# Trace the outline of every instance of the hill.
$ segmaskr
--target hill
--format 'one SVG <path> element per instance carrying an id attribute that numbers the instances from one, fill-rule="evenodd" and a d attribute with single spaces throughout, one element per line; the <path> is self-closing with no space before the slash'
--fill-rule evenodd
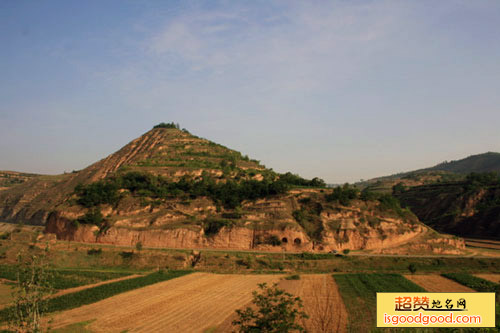
<path id="1" fill-rule="evenodd" d="M 475 174 L 471 173 L 462 181 L 446 182 L 413 187 L 395 193 L 403 205 L 407 206 L 418 216 L 420 220 L 439 231 L 467 237 L 475 237 L 493 239 L 500 239 L 500 179 L 496 173 Z"/>
<path id="2" fill-rule="evenodd" d="M 426 227 L 412 214 L 387 197 L 365 198 L 354 188 L 327 189 L 324 182 L 317 178 L 307 180 L 291 173 L 279 174 L 240 153 L 192 134 L 173 124 L 160 124 L 118 151 L 80 171 L 58 176 L 42 176 L 0 193 L 0 218 L 7 221 L 45 225 L 46 231 L 55 234 L 61 239 L 122 245 L 141 245 L 155 247 L 249 249 L 279 251 L 324 251 L 348 249 L 369 249 L 389 251 L 432 251 L 442 253 L 454 253 L 464 245 L 461 240 L 441 236 Z"/>
<path id="3" fill-rule="evenodd" d="M 472 155 L 463 159 L 455 161 L 446 162 L 446 161 L 435 166 L 427 169 L 428 170 L 437 170 L 461 174 L 477 173 L 494 172 L 500 172 L 500 153 L 494 152 L 489 152 L 481 154 Z"/>
<path id="4" fill-rule="evenodd" d="M 0 171 L 0 191 L 23 183 L 29 180 L 39 176 L 40 175 L 34 174 L 17 172 L 13 171 Z"/>
<path id="5" fill-rule="evenodd" d="M 500 153 L 492 152 L 488 152 L 482 154 L 472 155 L 463 159 L 452 161 L 446 161 L 438 164 L 432 167 L 375 178 L 355 184 L 362 189 L 367 188 L 373 191 L 383 193 L 391 193 L 393 186 L 400 183 L 407 187 L 426 185 L 441 182 L 446 182 L 464 180 L 467 174 L 473 173 L 500 172 Z"/>

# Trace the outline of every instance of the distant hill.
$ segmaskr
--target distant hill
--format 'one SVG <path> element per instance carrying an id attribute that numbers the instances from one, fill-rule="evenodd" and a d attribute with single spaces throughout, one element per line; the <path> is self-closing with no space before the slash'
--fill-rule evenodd
<path id="1" fill-rule="evenodd" d="M 418 216 L 420 220 L 439 231 L 466 237 L 473 237 L 493 239 L 500 239 L 500 178 L 493 174 L 478 174 L 471 174 L 461 181 L 438 183 L 412 187 L 395 194 L 403 206 L 407 206 Z"/>
<path id="2" fill-rule="evenodd" d="M 40 175 L 34 174 L 17 172 L 13 171 L 0 171 L 0 190 L 3 190 L 23 183 L 34 178 L 38 177 Z"/>
<path id="3" fill-rule="evenodd" d="M 488 152 L 482 154 L 472 155 L 463 159 L 452 161 L 446 161 L 438 164 L 432 167 L 380 177 L 357 183 L 356 185 L 363 189 L 367 188 L 373 191 L 383 193 L 388 193 L 392 192 L 392 187 L 397 184 L 402 183 L 405 187 L 410 187 L 433 184 L 434 183 L 464 180 L 467 174 L 472 173 L 496 172 L 500 173 L 500 153 L 494 152 Z"/>
<path id="4" fill-rule="evenodd" d="M 494 152 L 488 152 L 482 154 L 472 155 L 463 159 L 454 161 L 444 162 L 439 164 L 435 166 L 424 170 L 438 170 L 462 174 L 467 174 L 473 172 L 479 173 L 488 172 L 500 172 L 500 153 Z"/>

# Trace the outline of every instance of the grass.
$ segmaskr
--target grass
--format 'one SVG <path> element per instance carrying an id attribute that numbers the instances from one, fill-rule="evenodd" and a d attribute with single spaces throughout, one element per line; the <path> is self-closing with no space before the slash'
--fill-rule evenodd
<path id="1" fill-rule="evenodd" d="M 500 286 L 497 284 L 487 280 L 465 273 L 443 273 L 442 275 L 447 278 L 451 279 L 459 283 L 477 291 L 482 292 L 491 292 L 500 291 Z"/>
<path id="2" fill-rule="evenodd" d="M 495 307 L 496 319 L 496 329 L 500 332 L 500 285 L 492 282 L 469 274 L 463 273 L 444 273 L 443 276 L 453 280 L 459 283 L 477 291 L 482 292 L 496 292 L 496 303 Z"/>
<path id="3" fill-rule="evenodd" d="M 117 278 L 131 275 L 130 273 L 120 272 L 106 272 L 94 271 L 72 270 L 51 270 L 50 272 L 53 276 L 53 280 L 52 285 L 54 289 L 61 290 L 81 286 Z M 7 279 L 13 281 L 17 281 L 16 271 L 16 267 L 11 265 L 0 265 L 0 278 Z"/>
<path id="4" fill-rule="evenodd" d="M 106 298 L 114 296 L 118 294 L 147 286 L 156 283 L 165 281 L 191 273 L 191 271 L 184 270 L 184 271 L 155 272 L 145 276 L 115 282 L 87 289 L 53 298 L 47 300 L 47 313 L 72 309 L 85 305 L 97 302 Z M 12 308 L 11 307 L 0 310 L 0 322 L 6 321 Z"/>
<path id="5" fill-rule="evenodd" d="M 349 331 L 356 332 L 368 332 L 376 326 L 376 292 L 420 292 L 425 291 L 424 289 L 398 274 L 365 274 L 337 274 L 333 276 L 338 286 L 349 315 Z"/>
<path id="6" fill-rule="evenodd" d="M 11 302 L 12 298 L 12 294 L 13 290 L 12 288 L 12 284 L 0 283 L 0 306 L 6 305 L 7 304 Z"/>
<path id="7" fill-rule="evenodd" d="M 90 333 L 94 332 L 86 327 L 87 326 L 93 321 L 84 321 L 82 322 L 72 324 L 56 329 L 50 330 L 50 332 L 55 333 Z"/>

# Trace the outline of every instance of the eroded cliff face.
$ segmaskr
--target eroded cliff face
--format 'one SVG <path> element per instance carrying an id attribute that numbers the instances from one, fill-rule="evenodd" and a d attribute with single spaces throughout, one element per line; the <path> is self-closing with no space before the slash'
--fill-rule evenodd
<path id="1" fill-rule="evenodd" d="M 206 234 L 202 221 L 218 212 L 208 199 L 198 199 L 188 203 L 171 202 L 168 210 L 163 210 L 149 205 L 145 206 L 130 203 L 115 207 L 102 207 L 102 212 L 109 219 L 115 221 L 104 228 L 93 225 L 79 224 L 74 222 L 85 210 L 78 208 L 52 213 L 48 219 L 45 232 L 56 234 L 58 239 L 82 242 L 134 246 L 139 242 L 146 247 L 171 248 L 252 250 L 298 252 L 323 252 L 348 250 L 372 250 L 379 253 L 406 253 L 410 251 L 434 253 L 459 253 L 464 247 L 463 241 L 437 235 L 419 222 L 381 215 L 373 205 L 362 203 L 352 207 L 326 207 L 317 217 L 316 221 L 321 227 L 320 234 L 311 233 L 306 226 L 301 226 L 293 216 L 295 212 L 305 208 L 298 202 L 305 197 L 318 196 L 319 191 L 296 191 L 284 197 L 258 200 L 244 203 L 241 215 L 232 225 L 222 227 L 216 233 Z M 186 220 L 186 216 L 197 216 L 192 221 Z"/>

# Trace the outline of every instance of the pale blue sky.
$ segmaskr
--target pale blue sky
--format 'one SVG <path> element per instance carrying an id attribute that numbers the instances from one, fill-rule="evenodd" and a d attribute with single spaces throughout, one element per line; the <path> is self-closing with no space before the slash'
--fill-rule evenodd
<path id="1" fill-rule="evenodd" d="M 471 154 L 500 150 L 500 1 L 434 1 L 209 1 L 37 1 L 3 0 L 0 4 L 0 169 L 54 174 L 83 168 L 115 151 L 159 122 L 178 122 L 193 133 L 243 152 L 280 172 L 291 171 L 307 177 L 318 176 L 331 183 L 350 182 L 433 165 L 444 160 L 458 159 Z"/>

